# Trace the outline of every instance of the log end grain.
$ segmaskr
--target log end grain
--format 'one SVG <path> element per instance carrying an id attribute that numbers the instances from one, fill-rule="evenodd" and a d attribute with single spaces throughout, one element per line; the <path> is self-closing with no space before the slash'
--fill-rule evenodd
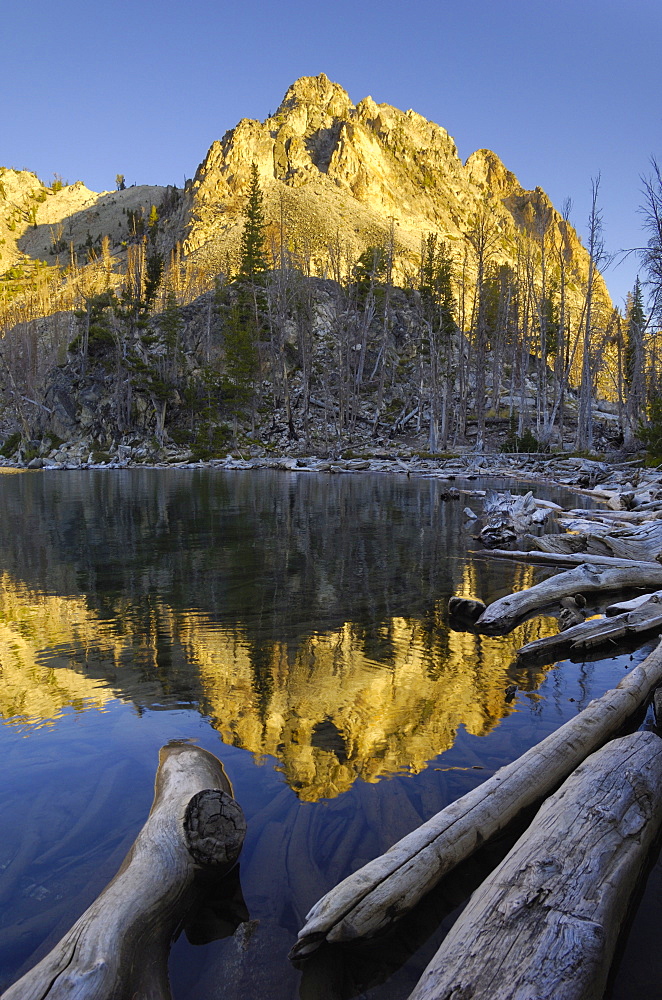
<path id="1" fill-rule="evenodd" d="M 188 803 L 184 823 L 186 843 L 190 854 L 196 864 L 202 868 L 228 868 L 235 863 L 240 853 L 246 833 L 246 822 L 242 809 L 234 799 L 224 791 L 217 789 L 205 789 L 195 794 Z"/>

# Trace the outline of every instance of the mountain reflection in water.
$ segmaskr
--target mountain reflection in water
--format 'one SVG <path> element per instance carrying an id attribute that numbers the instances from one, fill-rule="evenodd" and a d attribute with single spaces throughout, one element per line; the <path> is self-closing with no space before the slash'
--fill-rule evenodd
<path id="1" fill-rule="evenodd" d="M 320 993 L 312 965 L 302 978 L 284 958 L 309 906 L 329 887 L 538 740 L 622 674 L 623 663 L 616 660 L 597 682 L 591 667 L 566 666 L 542 700 L 537 692 L 549 671 L 512 667 L 518 646 L 557 628 L 549 619 L 535 618 L 508 636 L 490 639 L 449 630 L 445 608 L 452 593 L 490 600 L 535 582 L 533 569 L 466 558 L 472 540 L 461 512 L 467 501 L 443 502 L 438 482 L 385 477 L 171 470 L 32 474 L 0 478 L 3 517 L 0 523 L 0 735 L 7 764 L 2 782 L 6 818 L 0 822 L 0 987 L 6 985 L 57 939 L 104 885 L 147 814 L 158 746 L 174 737 L 196 740 L 222 758 L 250 826 L 241 864 L 241 883 L 250 919 L 233 938 L 194 948 L 181 936 L 170 965 L 176 998 L 352 996 L 375 974 L 362 969 Z M 406 996 L 457 901 L 438 901 L 430 925 L 394 966 L 369 958 L 390 975 L 388 996 Z M 504 691 L 516 681 L 520 699 L 507 704 Z"/>

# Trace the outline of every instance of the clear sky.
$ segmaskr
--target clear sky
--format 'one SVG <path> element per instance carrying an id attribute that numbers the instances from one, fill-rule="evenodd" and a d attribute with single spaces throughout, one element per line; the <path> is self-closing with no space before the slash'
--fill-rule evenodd
<path id="1" fill-rule="evenodd" d="M 613 253 L 641 244 L 641 176 L 649 173 L 650 156 L 662 159 L 662 103 L 660 91 L 662 0 L 358 0 L 266 2 L 255 0 L 197 0 L 191 4 L 164 0 L 25 0 L 5 3 L 0 24 L 4 86 L 0 126 L 0 165 L 33 170 L 48 184 L 56 173 L 69 183 L 79 179 L 95 191 L 113 189 L 117 172 L 125 175 L 127 183 L 181 184 L 194 173 L 210 144 L 244 117 L 262 119 L 276 109 L 289 85 L 299 76 L 323 73 L 344 86 L 355 103 L 367 95 L 405 110 L 410 107 L 446 128 L 456 141 L 462 159 L 481 146 L 494 150 L 527 188 L 541 186 L 560 210 L 565 198 L 572 198 L 571 220 L 582 236 L 586 232 L 592 178 L 601 175 L 600 199 L 606 248 Z M 639 264 L 632 256 L 605 273 L 615 303 L 622 304 Z"/>

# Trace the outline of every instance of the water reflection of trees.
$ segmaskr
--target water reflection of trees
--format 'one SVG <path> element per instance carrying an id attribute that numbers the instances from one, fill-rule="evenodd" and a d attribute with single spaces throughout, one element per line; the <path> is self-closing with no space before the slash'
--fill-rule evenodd
<path id="1" fill-rule="evenodd" d="M 485 598 L 531 582 L 532 570 L 465 560 L 461 505 L 442 502 L 436 483 L 371 477 L 163 472 L 15 476 L 0 483 L 9 515 L 0 525 L 0 549 L 5 567 L 2 614 L 22 601 L 39 608 L 23 672 L 31 684 L 30 656 L 48 661 L 60 647 L 59 663 L 96 685 L 102 678 L 118 694 L 140 705 L 197 704 L 229 743 L 277 758 L 289 784 L 305 800 L 336 796 L 360 778 L 367 782 L 402 771 L 420 771 L 431 758 L 452 745 L 459 725 L 476 734 L 486 733 L 510 710 L 504 696 L 516 647 L 545 632 L 544 622 L 528 622 L 514 635 L 493 640 L 448 630 L 445 609 L 450 593 L 476 594 Z M 516 676 L 521 687 L 534 688 L 542 673 Z M 78 617 L 75 629 L 67 624 L 73 606 Z"/>
<path id="2" fill-rule="evenodd" d="M 0 523 L 0 545 L 5 569 L 32 589 L 61 594 L 83 594 L 95 609 L 121 619 L 130 605 L 134 616 L 146 594 L 155 594 L 170 607 L 196 609 L 222 625 L 241 622 L 249 639 L 294 639 L 311 630 L 334 628 L 348 620 L 362 624 L 369 638 L 378 623 L 402 614 L 424 617 L 436 602 L 452 594 L 462 576 L 466 536 L 460 502 L 444 502 L 435 481 L 410 481 L 404 477 L 291 475 L 271 472 L 227 473 L 209 471 L 135 470 L 130 472 L 60 473 L 4 477 L 0 483 L 6 515 Z M 495 590 L 509 590 L 514 568 L 477 563 L 476 584 L 484 598 L 491 598 Z"/>

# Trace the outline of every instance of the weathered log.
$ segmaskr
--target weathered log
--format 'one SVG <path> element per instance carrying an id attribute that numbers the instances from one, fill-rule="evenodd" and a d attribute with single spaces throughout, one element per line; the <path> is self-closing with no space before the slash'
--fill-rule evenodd
<path id="1" fill-rule="evenodd" d="M 564 596 L 641 587 L 654 587 L 662 585 L 662 566 L 654 563 L 638 563 L 615 568 L 586 564 L 556 575 L 529 588 L 501 598 L 489 605 L 475 624 L 476 631 L 490 635 L 504 634 L 512 629 L 527 615 L 560 600 Z"/>
<path id="2" fill-rule="evenodd" d="M 398 842 L 385 853 L 349 876 L 317 902 L 310 911 L 291 953 L 291 958 L 300 958 L 314 951 L 322 941 L 337 942 L 372 936 L 390 925 L 415 905 L 445 874 L 470 855 L 487 839 L 501 830 L 523 810 L 550 792 L 577 766 L 616 732 L 662 680 L 662 642 L 645 660 L 626 675 L 616 688 L 590 703 L 588 707 L 515 761 L 499 770 L 482 784 L 451 804 Z"/>
<path id="3" fill-rule="evenodd" d="M 641 523 L 654 519 L 656 515 L 650 512 L 641 512 L 604 509 L 596 509 L 575 508 L 566 512 L 567 516 L 571 518 L 580 518 L 595 519 L 606 522 L 609 521 L 616 523 L 622 522 L 627 523 Z"/>
<path id="4" fill-rule="evenodd" d="M 560 656 L 593 648 L 609 643 L 614 643 L 639 635 L 643 637 L 653 632 L 662 632 L 662 607 L 658 601 L 650 601 L 630 611 L 608 618 L 592 619 L 573 626 L 557 634 L 535 640 L 521 647 L 518 652 L 518 659 L 539 658 L 545 655 L 545 661 L 550 662 Z"/>
<path id="5" fill-rule="evenodd" d="M 520 537 L 519 544 L 526 547 L 528 551 L 558 554 L 573 554 L 587 552 L 587 536 L 583 534 L 549 534 L 538 536 L 527 534 Z"/>
<path id="6" fill-rule="evenodd" d="M 189 745 L 167 745 L 160 752 L 153 804 L 148 818 L 114 878 L 48 955 L 2 995 L 2 1000 L 126 1000 L 137 996 L 144 1000 L 171 1000 L 166 959 L 174 931 L 182 918 L 195 879 L 201 873 L 221 875 L 234 865 L 241 849 L 246 827 L 242 810 L 232 796 L 232 788 L 221 763 L 208 751 Z"/>
<path id="7" fill-rule="evenodd" d="M 557 1000 L 601 1000 L 620 928 L 653 841 L 662 824 L 662 740 L 652 732 L 639 732 L 612 742 L 588 758 L 542 806 L 531 825 L 502 862 L 473 895 L 425 971 L 409 1000 L 448 1000 L 452 997 L 470 997 L 474 1000 L 512 1000 L 516 998 L 550 998 Z"/>
<path id="8" fill-rule="evenodd" d="M 657 688 L 654 693 L 653 704 L 654 705 L 655 721 L 658 729 L 662 729 L 662 688 Z"/>
<path id="9" fill-rule="evenodd" d="M 533 564 L 570 567 L 587 564 L 610 567 L 655 566 L 656 562 L 646 561 L 642 562 L 618 558 L 610 556 L 585 553 L 559 553 L 536 551 L 492 549 L 483 549 L 479 550 L 469 550 L 472 555 L 502 559 Z"/>
<path id="10" fill-rule="evenodd" d="M 618 615 L 637 608 L 649 602 L 656 602 L 662 605 L 662 590 L 649 593 L 643 594 L 629 600 L 617 602 L 606 607 L 605 612 L 607 616 Z"/>
<path id="11" fill-rule="evenodd" d="M 656 560 L 662 551 L 662 520 L 653 520 L 640 525 L 626 528 L 615 528 L 610 534 L 588 535 L 587 540 L 589 552 L 593 546 L 598 553 L 604 550 L 618 558 L 624 558 L 636 560 Z"/>
<path id="12" fill-rule="evenodd" d="M 480 537 L 484 544 L 490 547 L 499 545 L 506 541 L 512 541 L 519 535 L 531 529 L 532 525 L 544 523 L 550 512 L 548 506 L 540 506 L 531 491 L 524 496 L 512 495 L 508 492 L 501 494 L 491 491 L 487 491 L 484 507 L 486 523 L 480 533 Z"/>

